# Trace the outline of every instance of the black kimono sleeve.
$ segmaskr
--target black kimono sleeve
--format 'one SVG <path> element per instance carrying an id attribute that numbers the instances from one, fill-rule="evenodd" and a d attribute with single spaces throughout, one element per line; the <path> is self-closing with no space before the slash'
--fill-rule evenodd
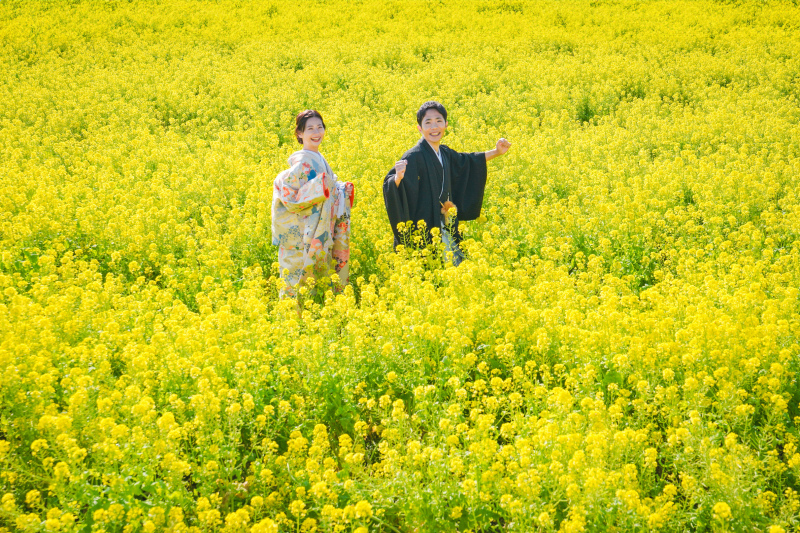
<path id="1" fill-rule="evenodd" d="M 416 222 L 414 219 L 419 201 L 419 171 L 416 158 L 404 156 L 407 162 L 405 175 L 398 187 L 395 182 L 395 168 L 391 169 L 384 179 L 383 186 L 383 192 L 386 210 L 393 233 L 395 246 L 403 241 L 403 235 L 398 232 L 397 225 L 402 222 Z"/>
<path id="2" fill-rule="evenodd" d="M 487 179 L 487 170 L 486 157 L 483 152 L 469 153 L 461 153 L 447 148 L 451 180 L 451 192 L 453 201 L 457 207 L 459 220 L 466 221 L 477 219 L 480 215 Z"/>

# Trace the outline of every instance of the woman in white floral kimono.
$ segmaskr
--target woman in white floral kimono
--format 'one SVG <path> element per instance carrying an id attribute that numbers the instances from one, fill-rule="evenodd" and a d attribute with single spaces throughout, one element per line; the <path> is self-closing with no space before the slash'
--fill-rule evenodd
<path id="1" fill-rule="evenodd" d="M 328 275 L 332 263 L 337 276 L 331 276 L 333 292 L 338 292 L 349 282 L 349 257 L 350 213 L 354 196 L 353 183 L 339 182 L 324 157 L 318 151 L 325 134 L 325 126 L 321 116 L 316 110 L 306 110 L 297 115 L 295 135 L 303 149 L 292 154 L 288 160 L 290 168 L 280 173 L 274 181 L 272 212 L 272 241 L 279 249 L 280 274 L 286 285 L 281 291 L 281 297 L 296 297 L 297 285 L 302 284 L 310 285 L 314 277 Z"/>

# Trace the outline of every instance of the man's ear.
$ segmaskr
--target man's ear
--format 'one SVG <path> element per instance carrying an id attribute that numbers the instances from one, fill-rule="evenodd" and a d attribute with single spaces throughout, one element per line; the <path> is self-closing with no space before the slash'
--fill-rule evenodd
<path id="1" fill-rule="evenodd" d="M 420 133 L 423 133 L 423 128 L 422 130 L 421 124 L 420 126 L 418 123 L 417 128 Z"/>

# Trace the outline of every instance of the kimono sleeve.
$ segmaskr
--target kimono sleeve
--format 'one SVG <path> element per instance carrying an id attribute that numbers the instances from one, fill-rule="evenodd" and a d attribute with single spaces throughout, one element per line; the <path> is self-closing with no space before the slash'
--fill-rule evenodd
<path id="1" fill-rule="evenodd" d="M 275 181 L 276 196 L 289 212 L 298 214 L 315 206 L 330 197 L 330 191 L 326 183 L 324 172 L 319 175 L 309 162 L 300 161 L 287 170 L 278 175 Z"/>
<path id="2" fill-rule="evenodd" d="M 459 220 L 466 221 L 477 219 L 480 215 L 487 179 L 487 169 L 486 158 L 484 152 L 470 153 L 461 153 L 449 149 L 449 160 L 451 176 L 451 189 L 453 200 L 457 207 Z"/>
<path id="3" fill-rule="evenodd" d="M 384 179 L 383 186 L 383 191 L 386 209 L 389 220 L 396 242 L 400 242 L 402 237 L 397 228 L 400 222 L 416 222 L 412 219 L 416 215 L 419 192 L 419 167 L 415 157 L 408 157 L 406 171 L 398 187 L 395 182 L 395 168 L 391 169 Z"/>

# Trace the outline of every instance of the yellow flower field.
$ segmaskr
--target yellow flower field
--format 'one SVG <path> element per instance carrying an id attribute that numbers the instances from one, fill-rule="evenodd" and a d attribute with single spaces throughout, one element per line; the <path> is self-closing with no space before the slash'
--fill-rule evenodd
<path id="1" fill-rule="evenodd" d="M 533 532 L 724 531 L 778 533 L 800 529 L 800 7 L 777 1 L 512 0 L 278 1 L 10 1 L 0 6 L 0 531 L 85 532 Z M 272 181 L 295 149 L 293 116 L 307 107 L 320 110 L 329 129 L 322 150 L 341 179 L 355 183 L 351 285 L 342 295 L 318 294 L 299 318 L 292 301 L 278 301 L 277 254 L 269 236 Z M 434 249 L 394 253 L 381 191 L 382 176 L 417 139 L 415 111 L 432 98 L 449 109 L 448 146 L 460 151 L 489 150 L 501 135 L 514 142 L 508 155 L 491 162 L 482 218 L 464 225 L 468 261 L 443 268 Z"/>

